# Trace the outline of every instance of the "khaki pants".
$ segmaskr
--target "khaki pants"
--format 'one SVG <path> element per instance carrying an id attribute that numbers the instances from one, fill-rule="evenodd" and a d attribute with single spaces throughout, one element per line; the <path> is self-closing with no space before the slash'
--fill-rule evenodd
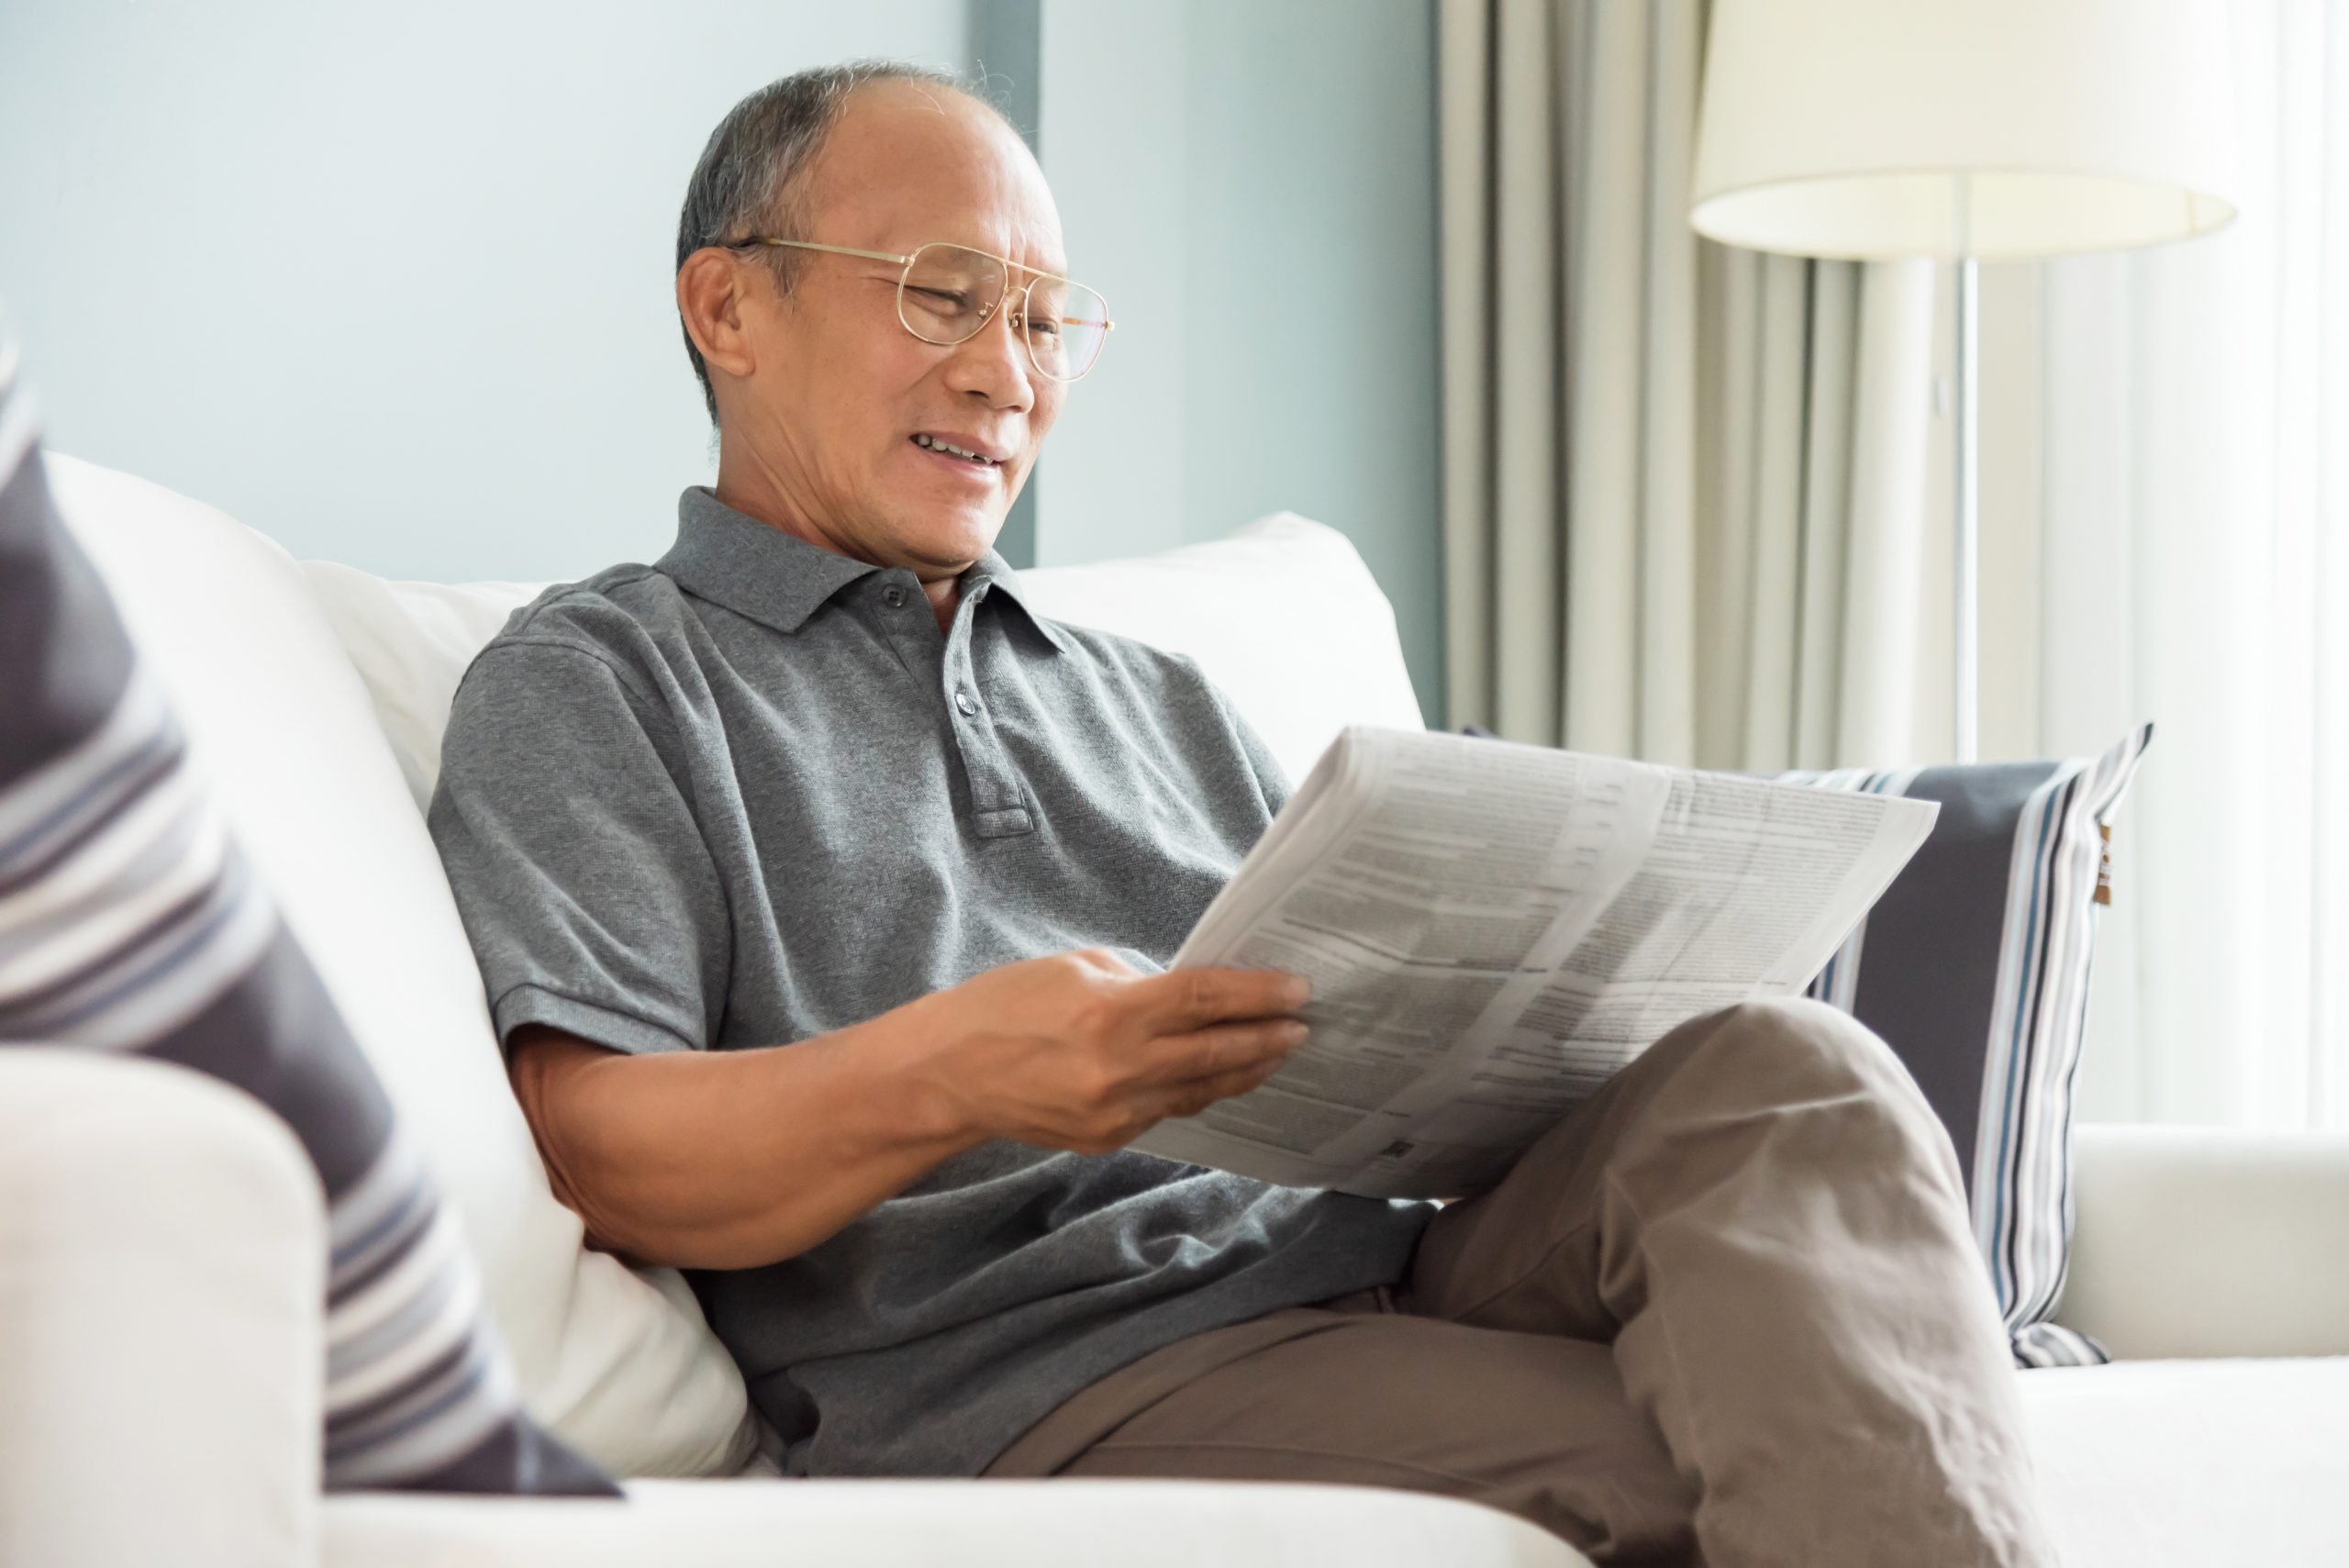
<path id="1" fill-rule="evenodd" d="M 1402 1283 L 1208 1332 L 1166 1347 L 1080 1392 L 1025 1434 L 986 1472 L 992 1476 L 1185 1477 L 1355 1483 L 1472 1497 L 1532 1520 L 1600 1562 L 1834 1568 L 1842 1564 L 2053 1564 L 2035 1511 L 2011 1360 L 1966 1216 L 1960 1173 L 1945 1132 L 1889 1048 L 1845 1014 L 1800 1000 L 1744 1005 L 1692 1021 L 1664 1038 L 1537 1143 L 1497 1188 L 1435 1216 Z"/>

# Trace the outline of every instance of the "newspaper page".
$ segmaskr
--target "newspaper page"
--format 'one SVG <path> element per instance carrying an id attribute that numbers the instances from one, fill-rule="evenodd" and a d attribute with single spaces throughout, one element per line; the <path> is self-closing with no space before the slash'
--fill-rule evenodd
<path id="1" fill-rule="evenodd" d="M 1311 981 L 1310 1038 L 1258 1089 L 1150 1129 L 1133 1148 L 1278 1183 L 1386 1197 L 1468 1195 L 1493 1184 L 1544 1130 L 1670 1028 L 1722 1006 L 1804 988 L 1923 840 L 1939 808 L 1930 801 L 1837 792 L 1453 735 L 1354 727 L 1340 735 L 1195 929 L 1173 963 L 1288 969 Z"/>

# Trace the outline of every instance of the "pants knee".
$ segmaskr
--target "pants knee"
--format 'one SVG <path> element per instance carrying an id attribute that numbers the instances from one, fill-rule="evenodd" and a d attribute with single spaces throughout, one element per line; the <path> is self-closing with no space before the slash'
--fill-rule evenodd
<path id="1" fill-rule="evenodd" d="M 1849 1013 L 1809 997 L 1765 997 L 1731 1006 L 1704 1018 L 1705 1054 L 1738 1053 L 1746 1059 L 1769 1062 L 1774 1078 L 1796 1086 L 1827 1089 L 1870 1082 L 1892 1073 L 1905 1081 L 1909 1075 L 1888 1044 Z"/>
<path id="2" fill-rule="evenodd" d="M 1690 1035 L 1684 1068 L 1731 1093 L 1740 1089 L 1764 1102 L 1793 1105 L 1834 1100 L 1880 1116 L 1914 1136 L 1946 1143 L 1946 1133 L 1906 1065 L 1882 1038 L 1847 1012 L 1806 996 L 1759 999 L 1732 1006 L 1675 1031 Z"/>

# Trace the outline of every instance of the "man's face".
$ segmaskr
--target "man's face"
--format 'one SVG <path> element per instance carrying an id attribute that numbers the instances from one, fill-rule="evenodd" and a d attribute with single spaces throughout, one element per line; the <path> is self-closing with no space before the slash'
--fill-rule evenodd
<path id="1" fill-rule="evenodd" d="M 898 320 L 895 263 L 796 250 L 791 293 L 780 295 L 766 274 L 743 279 L 741 324 L 756 353 L 756 369 L 720 394 L 725 460 L 747 459 L 762 492 L 771 494 L 818 543 L 860 559 L 910 567 L 926 579 L 952 574 L 990 548 L 1059 410 L 1066 386 L 1041 376 L 1000 311 L 969 341 L 944 347 L 917 339 Z M 1057 214 L 1041 172 L 1019 138 L 984 106 L 925 83 L 884 81 L 853 95 L 808 173 L 806 239 L 902 256 L 930 241 L 954 241 L 1052 273 L 1065 271 Z M 979 463 L 924 448 L 916 438 L 932 438 L 1000 461 Z M 754 252 L 743 252 L 745 267 L 766 272 Z"/>

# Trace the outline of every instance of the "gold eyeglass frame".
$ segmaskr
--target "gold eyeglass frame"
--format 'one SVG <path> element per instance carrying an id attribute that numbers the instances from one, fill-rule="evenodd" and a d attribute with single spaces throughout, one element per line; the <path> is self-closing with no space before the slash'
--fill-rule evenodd
<path id="1" fill-rule="evenodd" d="M 950 241 L 927 241 L 909 253 L 898 254 L 753 234 L 734 241 L 712 241 L 722 249 L 740 249 L 754 245 L 774 248 L 799 249 L 896 263 L 902 269 L 896 284 L 896 311 L 901 326 L 918 340 L 937 346 L 955 346 L 977 337 L 1016 292 L 1020 301 L 1016 316 L 1025 319 L 1030 292 L 1037 282 L 1046 279 L 1064 283 L 1094 294 L 1104 305 L 1104 342 L 1086 367 L 1071 376 L 1057 375 L 1044 368 L 1024 331 L 1019 336 L 1037 373 L 1059 384 L 1068 384 L 1089 373 L 1106 351 L 1108 335 L 1117 324 L 1107 317 L 1108 301 L 1099 292 L 1063 275 L 1047 272 L 978 248 Z M 991 305 L 981 306 L 977 325 L 963 337 L 945 343 L 928 337 L 913 326 L 905 311 L 905 293 L 913 262 L 927 250 L 942 247 L 961 250 L 994 260 L 1010 271 L 1031 273 L 1029 283 L 1015 286 L 1007 279 L 1003 295 Z M 1080 324 L 1081 318 L 1061 317 L 1067 324 Z"/>

